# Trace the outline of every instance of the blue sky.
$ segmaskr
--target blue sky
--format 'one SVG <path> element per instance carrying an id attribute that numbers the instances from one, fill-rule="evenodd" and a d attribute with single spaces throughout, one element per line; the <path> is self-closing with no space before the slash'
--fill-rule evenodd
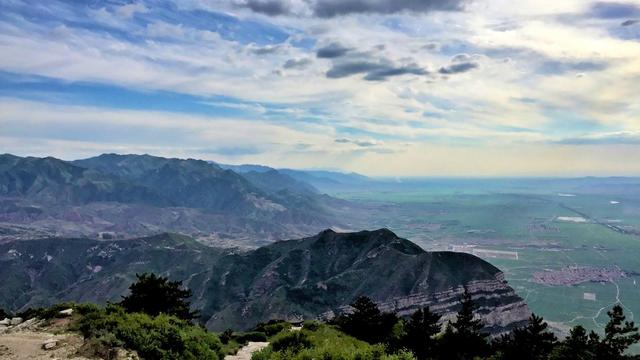
<path id="1" fill-rule="evenodd" d="M 349 0 L 222 0 L 50 1 L 40 3 L 12 0 L 0 1 L 0 152 L 74 159 L 106 152 L 140 153 L 209 159 L 229 163 L 260 163 L 272 166 L 338 168 L 374 175 L 520 176 L 525 175 L 640 175 L 640 163 L 627 161 L 640 151 L 640 1 L 523 0 L 515 10 L 507 0 Z"/>

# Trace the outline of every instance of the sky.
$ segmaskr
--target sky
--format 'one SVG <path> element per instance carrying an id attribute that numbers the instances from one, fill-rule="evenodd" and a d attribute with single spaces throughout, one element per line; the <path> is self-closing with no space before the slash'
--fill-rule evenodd
<path id="1" fill-rule="evenodd" d="M 640 0 L 617 1 L 559 0 L 494 0 L 232 0 L 42 1 L 0 0 L 0 153 L 77 159 L 109 152 L 205 159 L 234 164 L 248 163 L 297 168 L 329 168 L 385 176 L 585 176 L 640 175 L 640 11 Z"/>

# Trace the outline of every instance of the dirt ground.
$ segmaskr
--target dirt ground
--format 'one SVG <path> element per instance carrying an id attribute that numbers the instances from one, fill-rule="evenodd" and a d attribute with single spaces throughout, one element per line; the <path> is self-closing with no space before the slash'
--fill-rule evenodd
<path id="1" fill-rule="evenodd" d="M 76 354 L 79 347 L 84 343 L 80 336 L 72 334 L 56 335 L 45 332 L 37 332 L 26 330 L 13 333 L 8 333 L 0 334 L 0 359 L 7 360 L 39 360 L 66 359 L 73 358 L 79 360 L 90 360 L 83 357 L 77 357 Z M 53 339 L 57 340 L 57 344 L 52 350 L 45 350 L 41 347 L 48 339 Z"/>
<path id="2" fill-rule="evenodd" d="M 229 355 L 225 356 L 225 360 L 250 360 L 253 353 L 258 351 L 268 346 L 270 344 L 267 342 L 250 342 L 238 351 L 236 355 Z"/>

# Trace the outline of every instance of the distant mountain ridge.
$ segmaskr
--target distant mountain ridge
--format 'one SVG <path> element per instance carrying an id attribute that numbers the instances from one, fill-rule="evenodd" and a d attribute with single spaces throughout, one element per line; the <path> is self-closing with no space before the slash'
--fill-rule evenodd
<path id="1" fill-rule="evenodd" d="M 336 171 L 320 170 L 308 170 L 281 168 L 277 169 L 261 165 L 248 164 L 238 165 L 216 164 L 223 168 L 232 170 L 243 174 L 252 172 L 257 173 L 264 173 L 272 171 L 276 171 L 293 179 L 310 185 L 322 192 L 328 192 L 337 191 L 345 189 L 350 189 L 354 186 L 363 185 L 374 180 L 370 178 L 360 174 L 352 172 L 348 173 Z"/>
<path id="2" fill-rule="evenodd" d="M 238 236 L 251 242 L 300 235 L 341 224 L 333 210 L 344 206 L 345 202 L 319 193 L 313 186 L 276 171 L 237 173 L 202 160 L 165 158 L 148 155 L 130 155 L 106 154 L 82 160 L 66 161 L 53 158 L 20 157 L 6 154 L 0 156 L 0 239 L 27 238 L 50 236 L 86 236 L 91 233 L 116 232 L 126 237 L 148 235 L 164 231 L 183 232 L 196 236 L 203 236 L 214 241 Z"/>
<path id="3" fill-rule="evenodd" d="M 245 329 L 260 321 L 278 318 L 292 320 L 329 317 L 341 311 L 357 296 L 365 295 L 375 300 L 383 310 L 406 315 L 423 306 L 431 306 L 433 310 L 447 317 L 456 311 L 461 293 L 467 288 L 479 306 L 478 314 L 483 317 L 488 331 L 499 333 L 522 323 L 530 313 L 527 306 L 506 283 L 501 272 L 489 263 L 469 254 L 445 252 L 426 252 L 408 240 L 399 238 L 388 229 L 351 233 L 337 233 L 328 229 L 312 237 L 279 242 L 243 253 L 203 246 L 187 237 L 167 234 L 124 241 L 99 241 L 87 239 L 46 239 L 0 244 L 0 278 L 9 279 L 0 290 L 0 307 L 15 309 L 49 304 L 65 300 L 103 302 L 118 300 L 136 273 L 151 271 L 183 282 L 194 292 L 193 303 L 210 329 L 221 330 L 228 328 Z"/>
<path id="4" fill-rule="evenodd" d="M 99 156 L 87 159 L 72 161 L 75 165 L 105 173 L 121 178 L 151 189 L 167 199 L 174 205 L 218 211 L 230 212 L 236 214 L 251 214 L 262 210 L 283 211 L 283 206 L 274 202 L 262 191 L 238 174 L 232 171 L 224 170 L 217 166 L 201 160 L 187 159 L 171 159 L 145 155 L 128 155 L 104 154 Z"/>
<path id="5" fill-rule="evenodd" d="M 77 166 L 71 163 L 50 157 L 44 158 L 26 157 L 24 158 L 6 154 L 0 156 L 0 195 L 11 197 L 25 197 L 46 203 L 55 202 L 59 203 L 80 204 L 96 201 L 140 202 L 155 205 L 170 205 L 170 203 L 148 188 L 127 182 L 112 176 Z"/>

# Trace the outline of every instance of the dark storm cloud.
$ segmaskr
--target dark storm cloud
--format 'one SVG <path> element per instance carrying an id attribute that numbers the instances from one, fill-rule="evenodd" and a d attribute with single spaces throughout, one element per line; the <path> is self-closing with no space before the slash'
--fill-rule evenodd
<path id="1" fill-rule="evenodd" d="M 352 14 L 393 14 L 402 12 L 419 13 L 424 13 L 432 11 L 460 11 L 469 0 L 310 0 L 305 2 L 307 7 L 307 13 L 319 17 L 328 18 Z M 239 7 L 244 7 L 250 9 L 255 12 L 265 14 L 270 16 L 287 15 L 301 15 L 299 14 L 293 14 L 293 10 L 291 5 L 290 0 L 239 0 L 235 5 Z"/>
<path id="2" fill-rule="evenodd" d="M 287 60 L 283 66 L 284 69 L 304 68 L 311 64 L 311 59 L 307 58 L 303 58 L 301 59 L 291 59 Z"/>
<path id="3" fill-rule="evenodd" d="M 438 72 L 441 74 L 447 75 L 454 74 L 463 73 L 479 67 L 478 63 L 472 62 L 459 62 L 440 68 Z"/>
<path id="4" fill-rule="evenodd" d="M 325 75 L 329 78 L 341 78 L 351 76 L 357 74 L 365 74 L 364 79 L 368 81 L 384 81 L 391 77 L 409 74 L 418 75 L 425 75 L 429 73 L 426 70 L 414 64 L 403 66 L 395 66 L 391 64 L 374 62 L 365 60 L 355 60 L 353 61 L 343 62 L 335 64 L 332 67 Z"/>
<path id="5" fill-rule="evenodd" d="M 283 0 L 247 0 L 237 5 L 239 6 L 246 7 L 250 9 L 255 12 L 273 16 L 288 14 L 290 11 L 290 7 L 288 2 Z"/>
<path id="6" fill-rule="evenodd" d="M 479 55 L 471 55 L 463 53 L 455 55 L 451 58 L 451 62 L 449 65 L 441 67 L 438 71 L 441 74 L 445 75 L 449 75 L 463 73 L 470 71 L 479 67 L 478 61 Z"/>
<path id="7" fill-rule="evenodd" d="M 372 81 L 383 81 L 390 77 L 410 74 L 415 75 L 425 75 L 429 73 L 426 70 L 414 64 L 406 66 L 398 67 L 385 67 L 369 72 L 364 78 L 365 80 Z"/>
<path id="8" fill-rule="evenodd" d="M 365 14 L 369 13 L 384 14 L 392 14 L 401 12 L 405 12 L 423 13 L 436 10 L 451 11 L 462 10 L 463 5 L 468 1 L 464 0 L 317 0 L 313 5 L 313 12 L 316 16 L 323 17 L 332 17 L 351 14 Z"/>
<path id="9" fill-rule="evenodd" d="M 380 69 L 381 65 L 374 63 L 366 61 L 352 61 L 338 64 L 334 64 L 334 66 L 325 74 L 329 78 L 340 78 L 350 76 L 355 74 L 364 73 Z"/>
<path id="10" fill-rule="evenodd" d="M 590 10 L 590 15 L 597 18 L 606 19 L 616 19 L 627 18 L 636 16 L 640 15 L 640 7 L 632 3 L 622 2 L 598 2 L 593 4 Z"/>
<path id="11" fill-rule="evenodd" d="M 325 58 L 329 59 L 334 58 L 341 57 L 347 54 L 347 53 L 353 49 L 344 46 L 338 43 L 332 43 L 318 49 L 316 55 L 319 58 Z"/>

